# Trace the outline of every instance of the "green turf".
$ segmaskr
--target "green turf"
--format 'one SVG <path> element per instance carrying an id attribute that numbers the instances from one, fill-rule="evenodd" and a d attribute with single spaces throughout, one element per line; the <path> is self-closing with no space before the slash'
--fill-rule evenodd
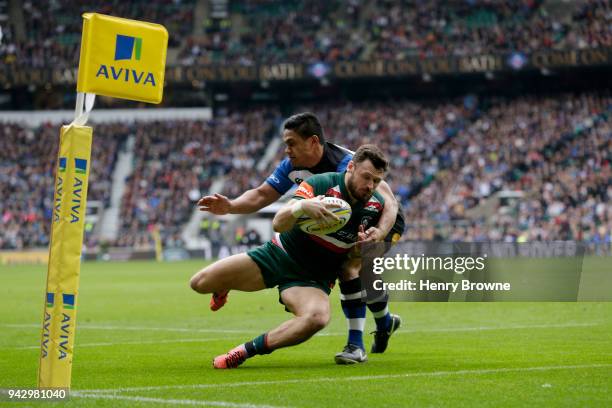
<path id="1" fill-rule="evenodd" d="M 109 393 L 82 393 L 63 405 L 78 407 L 118 407 L 182 405 L 327 407 L 348 406 L 526 406 L 609 406 L 612 381 L 612 303 L 393 303 L 390 307 L 404 318 L 403 329 L 394 336 L 385 355 L 369 355 L 369 362 L 356 366 L 335 366 L 333 356 L 345 343 L 345 322 L 339 306 L 337 290 L 332 293 L 333 318 L 322 334 L 301 345 L 250 359 L 238 370 L 220 371 L 211 369 L 211 358 L 291 317 L 277 302 L 276 290 L 248 294 L 232 293 L 227 307 L 215 313 L 208 311 L 208 297 L 195 294 L 188 286 L 189 277 L 202 265 L 196 261 L 173 263 L 134 262 L 128 263 L 84 263 L 82 269 L 72 387 L 74 391 L 109 389 Z M 46 268 L 39 266 L 0 266 L 0 387 L 35 387 Z M 593 258 L 585 260 L 585 267 L 611 274 L 610 263 Z M 373 329 L 373 320 L 368 316 L 367 330 Z M 132 391 L 117 388 L 146 387 Z M 29 403 L 9 406 L 33 406 Z"/>

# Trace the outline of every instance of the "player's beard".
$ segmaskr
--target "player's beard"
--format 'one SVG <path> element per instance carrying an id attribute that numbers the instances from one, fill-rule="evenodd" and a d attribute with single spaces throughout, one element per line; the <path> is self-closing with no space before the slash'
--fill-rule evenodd
<path id="1" fill-rule="evenodd" d="M 362 203 L 366 204 L 373 195 L 373 191 L 370 192 L 367 188 L 362 189 L 358 189 L 355 182 L 354 178 L 354 174 L 350 174 L 347 183 L 347 188 L 352 197 Z"/>

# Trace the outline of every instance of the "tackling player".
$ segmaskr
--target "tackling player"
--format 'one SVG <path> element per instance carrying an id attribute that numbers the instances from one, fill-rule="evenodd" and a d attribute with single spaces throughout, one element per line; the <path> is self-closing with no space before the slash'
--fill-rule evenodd
<path id="1" fill-rule="evenodd" d="M 283 140 L 286 146 L 287 158 L 280 163 L 275 170 L 259 187 L 247 191 L 233 200 L 219 194 L 203 197 L 198 203 L 201 211 L 208 211 L 216 215 L 253 213 L 276 201 L 294 185 L 299 185 L 302 181 L 315 174 L 345 171 L 353 153 L 347 149 L 325 141 L 321 125 L 317 117 L 311 113 L 302 113 L 289 117 L 283 125 Z M 338 363 L 364 362 L 366 358 L 363 336 L 366 312 L 359 274 L 360 265 L 354 262 L 346 265 L 340 274 L 340 285 L 342 309 L 348 322 L 349 332 L 347 344 L 342 352 L 338 353 L 335 358 Z M 377 225 L 373 225 L 366 230 L 366 241 L 397 241 L 404 230 L 404 221 L 402 213 L 390 188 L 383 180 L 378 187 L 377 192 L 382 195 L 386 203 L 382 216 Z M 401 319 L 397 316 L 389 313 L 387 294 L 382 298 L 368 303 L 367 306 L 374 315 L 376 326 L 371 352 L 380 354 L 386 350 L 390 335 L 401 325 Z M 211 299 L 211 310 L 218 310 L 226 301 L 228 292 L 216 292 Z"/>
<path id="2" fill-rule="evenodd" d="M 191 288 L 200 293 L 225 293 L 230 290 L 257 291 L 265 288 L 278 287 L 280 300 L 295 317 L 274 329 L 232 349 L 228 353 L 216 357 L 213 361 L 213 367 L 221 369 L 237 367 L 247 359 L 258 354 L 268 354 L 276 349 L 301 343 L 326 326 L 330 318 L 329 295 L 330 289 L 337 277 L 337 272 L 348 258 L 349 252 L 358 241 L 366 241 L 365 229 L 378 222 L 384 207 L 384 199 L 375 190 L 389 165 L 381 151 L 374 145 L 365 145 L 359 148 L 343 173 L 328 173 L 316 175 L 301 183 L 293 197 L 274 217 L 273 226 L 276 233 L 274 238 L 265 244 L 246 253 L 231 256 L 218 261 L 198 272 L 191 278 Z M 326 223 L 337 218 L 330 210 L 331 206 L 320 201 L 322 196 L 339 197 L 350 203 L 352 210 L 351 218 L 339 231 L 325 235 L 313 235 L 305 233 L 294 224 L 303 214 Z"/>

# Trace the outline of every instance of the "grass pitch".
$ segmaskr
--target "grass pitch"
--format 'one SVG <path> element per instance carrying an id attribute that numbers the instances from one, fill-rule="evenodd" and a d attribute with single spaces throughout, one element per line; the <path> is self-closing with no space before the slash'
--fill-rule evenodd
<path id="1" fill-rule="evenodd" d="M 386 354 L 369 356 L 369 363 L 352 366 L 336 366 L 332 358 L 346 342 L 346 324 L 339 305 L 337 288 L 332 294 L 333 318 L 328 328 L 305 344 L 250 359 L 240 369 L 223 371 L 211 369 L 212 358 L 290 318 L 279 303 L 276 289 L 255 293 L 231 293 L 228 304 L 216 314 L 208 310 L 209 298 L 190 291 L 188 279 L 203 263 L 191 261 L 174 263 L 135 262 L 125 263 L 86 263 L 82 265 L 71 400 L 61 406 L 84 407 L 135 407 L 192 405 L 237 407 L 438 406 L 609 406 L 612 375 L 612 303 L 391 303 L 391 310 L 403 317 L 403 328 L 392 337 Z M 0 388 L 36 387 L 46 266 L 0 266 Z M 612 274 L 611 259 L 585 260 L 585 266 Z M 35 406 L 30 403 L 1 403 L 7 406 Z M 368 312 L 367 332 L 375 326 Z M 368 334 L 366 347 L 372 343 Z"/>

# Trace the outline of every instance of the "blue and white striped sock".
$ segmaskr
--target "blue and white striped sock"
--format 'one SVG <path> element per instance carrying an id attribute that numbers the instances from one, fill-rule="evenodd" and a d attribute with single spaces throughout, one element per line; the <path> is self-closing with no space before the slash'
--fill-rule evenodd
<path id="1" fill-rule="evenodd" d="M 391 316 L 389 312 L 388 305 L 388 295 L 385 291 L 385 293 L 381 298 L 377 299 L 372 302 L 368 302 L 367 305 L 368 308 L 371 312 L 374 318 L 376 323 L 377 331 L 386 331 L 389 329 L 391 322 Z"/>
<path id="2" fill-rule="evenodd" d="M 355 345 L 365 350 L 363 339 L 363 335 L 365 324 L 366 310 L 366 306 L 363 300 L 364 294 L 362 290 L 360 278 L 356 278 L 346 282 L 340 282 L 340 295 L 342 308 L 348 323 L 349 332 L 348 335 L 348 343 Z"/>

